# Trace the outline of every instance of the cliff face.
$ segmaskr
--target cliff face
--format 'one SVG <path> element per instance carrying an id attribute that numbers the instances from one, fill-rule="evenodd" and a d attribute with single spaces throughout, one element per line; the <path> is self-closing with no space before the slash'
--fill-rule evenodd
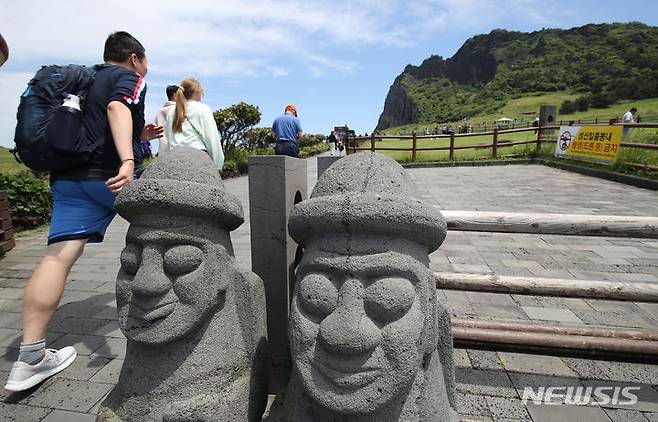
<path id="1" fill-rule="evenodd" d="M 384 110 L 380 116 L 376 130 L 380 130 L 405 124 L 418 122 L 418 109 L 408 96 L 406 91 L 401 82 L 401 77 L 398 77 L 391 86 L 387 95 L 384 106 Z"/>
<path id="2" fill-rule="evenodd" d="M 494 30 L 488 34 L 475 36 L 467 40 L 452 58 L 445 59 L 433 54 L 418 66 L 408 65 L 391 86 L 376 129 L 383 130 L 392 127 L 416 123 L 439 124 L 498 110 L 511 98 L 518 98 L 530 93 L 553 92 L 565 92 L 576 93 L 587 98 L 591 105 L 601 103 L 601 97 L 609 104 L 615 101 L 658 97 L 658 28 L 635 22 L 624 24 L 590 24 L 566 30 L 546 29 L 529 33 Z"/>
<path id="3" fill-rule="evenodd" d="M 396 79 L 390 88 L 385 101 L 384 110 L 380 116 L 376 130 L 381 130 L 392 127 L 418 122 L 419 116 L 418 108 L 414 101 L 408 96 L 406 88 L 402 84 L 403 75 L 409 75 L 418 80 L 434 78 L 445 78 L 460 84 L 479 84 L 488 82 L 495 76 L 497 65 L 496 60 L 493 55 L 491 41 L 502 41 L 481 37 L 476 37 L 467 41 L 453 57 L 445 60 L 441 56 L 433 55 L 423 61 L 420 66 L 407 65 L 402 73 Z"/>
<path id="4" fill-rule="evenodd" d="M 405 75 L 411 76 L 417 80 L 436 78 L 445 78 L 460 84 L 478 84 L 487 82 L 494 77 L 497 64 L 492 55 L 481 55 L 476 51 L 462 48 L 454 57 L 446 60 L 439 56 L 434 55 L 427 59 L 419 66 L 407 65 L 403 73 L 398 76 L 390 88 L 385 101 L 384 108 L 375 130 L 382 130 L 392 127 L 419 122 L 419 113 L 418 106 L 409 95 L 402 82 Z"/>

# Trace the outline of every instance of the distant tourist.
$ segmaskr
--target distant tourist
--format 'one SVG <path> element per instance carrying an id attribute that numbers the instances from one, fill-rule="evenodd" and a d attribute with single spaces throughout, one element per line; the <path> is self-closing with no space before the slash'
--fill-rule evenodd
<path id="1" fill-rule="evenodd" d="M 175 107 L 175 101 L 174 96 L 176 92 L 180 87 L 176 85 L 169 85 L 166 89 L 167 100 L 157 113 L 155 119 L 155 124 L 159 126 L 166 127 L 166 119 L 169 112 L 171 110 Z M 160 153 L 165 152 L 169 150 L 169 144 L 166 135 L 163 135 L 159 140 L 159 147 L 158 152 Z"/>
<path id="2" fill-rule="evenodd" d="M 200 102 L 204 92 L 202 86 L 197 80 L 189 78 L 182 81 L 174 96 L 175 100 L 175 107 L 170 110 L 166 118 L 165 134 L 168 140 L 170 149 L 182 146 L 186 146 L 206 151 L 212 160 L 216 169 L 221 171 L 224 161 L 224 155 L 216 123 L 212 112 L 209 106 Z"/>
<path id="3" fill-rule="evenodd" d="M 328 138 L 328 140 L 330 148 L 330 155 L 333 156 L 335 155 L 336 151 L 336 147 L 337 139 L 334 131 L 332 131 Z"/>
<path id="4" fill-rule="evenodd" d="M 276 155 L 284 155 L 299 158 L 299 150 L 297 141 L 303 134 L 301 123 L 297 116 L 297 110 L 296 106 L 292 104 L 288 104 L 284 110 L 284 114 L 276 118 L 273 123 L 272 128 L 276 138 L 275 149 Z"/>
<path id="5" fill-rule="evenodd" d="M 632 124 L 636 123 L 634 119 L 634 115 L 637 113 L 637 109 L 633 106 L 629 111 L 624 114 L 622 118 L 622 124 Z M 623 138 L 625 139 L 629 137 L 630 135 L 631 128 L 627 126 L 624 126 L 623 131 Z"/>

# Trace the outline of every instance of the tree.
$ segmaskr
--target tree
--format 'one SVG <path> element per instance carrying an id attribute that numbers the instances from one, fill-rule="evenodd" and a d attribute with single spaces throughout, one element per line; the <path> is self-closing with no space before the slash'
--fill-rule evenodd
<path id="1" fill-rule="evenodd" d="M 258 127 L 250 129 L 248 132 L 247 131 L 244 142 L 245 149 L 252 150 L 256 148 L 267 148 L 271 144 L 275 143 L 276 140 L 273 132 L 271 128 L 267 127 Z"/>
<path id="2" fill-rule="evenodd" d="M 213 114 L 221 139 L 222 147 L 225 154 L 230 153 L 239 143 L 243 143 L 248 131 L 261 121 L 261 113 L 258 107 L 244 102 L 240 102 L 224 109 L 217 110 Z"/>

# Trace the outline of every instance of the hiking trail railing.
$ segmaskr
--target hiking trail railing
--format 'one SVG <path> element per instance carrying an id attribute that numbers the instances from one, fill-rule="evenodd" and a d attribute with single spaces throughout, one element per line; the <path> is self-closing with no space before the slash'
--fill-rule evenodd
<path id="1" fill-rule="evenodd" d="M 466 133 L 458 134 L 454 133 L 437 135 L 419 135 L 414 132 L 410 135 L 385 135 L 373 134 L 369 136 L 353 137 L 348 138 L 346 148 L 347 154 L 363 151 L 387 151 L 410 152 L 412 162 L 417 161 L 419 152 L 432 151 L 448 151 L 448 157 L 450 161 L 455 160 L 455 151 L 471 149 L 491 149 L 491 157 L 495 159 L 508 157 L 499 155 L 500 149 L 520 145 L 536 145 L 536 152 L 540 151 L 542 144 L 555 143 L 554 131 L 559 129 L 560 125 L 553 125 L 515 129 L 502 129 L 495 128 L 489 132 Z M 658 151 L 658 144 L 621 142 L 619 147 L 652 150 Z M 520 141 L 500 140 L 500 135 L 532 132 L 533 139 Z M 468 145 L 462 145 L 457 141 L 463 138 L 478 137 L 491 136 L 493 142 Z M 410 147 L 389 147 L 376 144 L 383 140 L 407 140 L 411 143 Z M 615 124 L 615 126 L 622 126 L 632 128 L 649 128 L 658 129 L 658 124 Z M 644 164 L 630 163 L 623 163 L 642 170 L 658 171 L 658 167 Z M 430 146 L 418 145 L 449 138 L 449 146 Z M 588 124 L 588 126 L 612 126 L 608 124 Z"/>

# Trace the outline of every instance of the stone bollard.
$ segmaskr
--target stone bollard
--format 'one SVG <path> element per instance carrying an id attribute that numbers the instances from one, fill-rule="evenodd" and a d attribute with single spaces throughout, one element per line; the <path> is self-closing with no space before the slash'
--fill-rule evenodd
<path id="1" fill-rule="evenodd" d="M 127 351 L 118 384 L 102 404 L 97 421 L 260 421 L 266 402 L 266 368 L 265 301 L 263 283 L 254 273 L 240 271 L 236 266 L 229 232 L 243 224 L 243 212 L 239 200 L 225 191 L 222 181 L 206 153 L 196 149 L 181 147 L 164 154 L 148 167 L 141 178 L 126 186 L 114 204 L 119 214 L 130 222 L 116 287 L 119 325 L 127 340 Z"/>
<path id="2" fill-rule="evenodd" d="M 299 252 L 296 242 L 287 234 L 288 218 L 295 204 L 307 198 L 307 171 L 306 160 L 283 156 L 249 156 L 249 191 L 252 270 L 264 280 L 267 305 L 268 336 L 271 360 L 269 391 L 275 394 L 285 389 L 290 368 L 290 361 L 287 342 L 287 326 L 290 300 L 294 283 L 294 268 Z"/>
<path id="3" fill-rule="evenodd" d="M 304 422 L 356 421 L 363 422 L 423 421 L 430 422 L 458 420 L 455 401 L 454 369 L 450 319 L 446 310 L 437 300 L 434 276 L 429 267 L 429 254 L 440 246 L 446 236 L 446 223 L 439 212 L 420 201 L 406 171 L 393 160 L 380 154 L 360 153 L 345 157 L 327 169 L 318 182 L 310 199 L 297 205 L 290 218 L 289 233 L 305 250 L 297 272 L 297 280 L 290 312 L 289 337 L 293 368 L 283 403 L 271 411 L 269 421 Z"/>

